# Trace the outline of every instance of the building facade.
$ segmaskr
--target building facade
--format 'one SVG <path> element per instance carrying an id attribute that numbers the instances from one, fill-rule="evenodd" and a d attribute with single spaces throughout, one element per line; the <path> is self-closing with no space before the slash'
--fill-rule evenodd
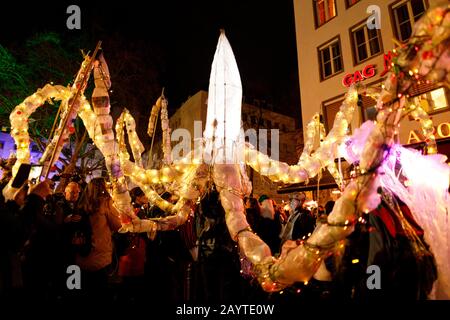
<path id="1" fill-rule="evenodd" d="M 274 158 L 275 154 L 271 144 L 272 140 L 270 129 L 279 129 L 279 140 L 278 147 L 279 160 L 291 164 L 298 162 L 299 155 L 302 148 L 302 134 L 300 130 L 296 130 L 295 118 L 268 110 L 254 104 L 244 102 L 242 105 L 242 111 L 241 118 L 244 131 L 248 129 L 255 129 L 257 133 L 260 129 L 266 129 L 267 139 L 263 138 L 263 142 L 267 141 L 266 152 L 258 146 L 259 150 Z M 191 135 L 191 147 L 194 148 L 194 138 L 201 136 L 205 127 L 206 120 L 208 93 L 205 91 L 199 91 L 188 99 L 170 118 L 169 122 L 172 132 L 180 128 L 188 130 Z M 287 200 L 287 196 L 278 194 L 277 191 L 278 186 L 250 169 L 248 174 L 252 181 L 253 185 L 253 193 L 255 197 L 265 194 L 278 201 Z M 153 159 L 162 159 L 161 148 L 160 141 L 153 146 Z M 201 121 L 201 127 L 195 128 L 195 121 Z M 144 159 L 150 159 L 147 153 Z M 152 165 L 158 167 L 158 162 Z M 173 140 L 172 145 L 178 142 Z M 258 140 L 261 135 L 258 133 Z"/>
<path id="2" fill-rule="evenodd" d="M 303 124 L 303 133 L 309 120 L 317 113 L 321 114 L 327 132 L 331 129 L 336 114 L 350 85 L 357 82 L 369 86 L 382 86 L 391 63 L 392 51 L 398 44 L 408 40 L 411 35 L 414 23 L 432 6 L 445 2 L 441 0 L 293 0 L 296 29 L 297 48 Z M 450 94 L 447 88 L 427 83 L 422 83 L 416 86 L 409 99 L 422 106 L 431 116 L 435 126 L 438 152 L 445 154 L 450 158 Z M 404 118 L 399 131 L 399 143 L 420 148 L 425 144 L 419 123 L 410 118 Z M 359 127 L 364 121 L 376 118 L 375 100 L 362 96 L 361 105 L 355 113 L 349 130 Z M 340 192 L 336 189 L 322 185 L 319 195 L 313 191 L 314 197 L 322 205 Z M 292 188 L 288 191 L 310 190 L 312 185 Z M 369 28 L 368 24 L 378 24 L 373 28 Z"/>
<path id="3" fill-rule="evenodd" d="M 382 86 L 389 66 L 392 51 L 396 46 L 393 39 L 398 43 L 408 40 L 411 34 L 413 25 L 429 7 L 444 2 L 441 0 L 294 0 L 300 88 L 301 93 L 303 128 L 316 112 L 322 114 L 326 129 L 329 130 L 349 85 L 356 82 L 369 86 Z M 450 138 L 450 94 L 447 88 L 428 83 L 421 83 L 415 87 L 410 99 L 419 104 L 431 115 L 436 128 L 436 137 L 441 146 L 440 152 L 444 153 L 448 152 L 444 142 Z M 417 121 L 407 118 L 401 124 L 399 139 L 402 144 L 422 143 L 424 139 Z M 361 106 L 354 115 L 350 128 L 357 128 L 362 122 L 375 117 L 375 100 L 363 96 Z M 370 29 L 367 24 L 367 19 L 372 16 L 379 20 L 379 28 Z"/>

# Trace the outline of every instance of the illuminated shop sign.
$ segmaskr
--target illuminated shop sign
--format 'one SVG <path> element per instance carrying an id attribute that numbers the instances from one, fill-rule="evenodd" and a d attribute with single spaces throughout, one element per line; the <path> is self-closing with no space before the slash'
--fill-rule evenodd
<path id="1" fill-rule="evenodd" d="M 354 73 L 348 74 L 343 78 L 342 82 L 344 86 L 348 87 L 355 83 L 357 83 L 369 78 L 375 76 L 376 72 L 375 65 L 372 64 L 366 65 L 362 71 L 357 71 Z"/>
<path id="2" fill-rule="evenodd" d="M 450 136 L 450 122 L 443 122 L 436 126 L 434 132 L 436 139 L 445 138 L 449 138 Z M 407 144 L 422 142 L 426 139 L 424 135 L 418 130 L 410 130 Z"/>
<path id="3" fill-rule="evenodd" d="M 371 64 L 365 66 L 363 70 L 353 73 L 345 75 L 342 81 L 342 84 L 347 87 L 351 86 L 353 84 L 375 76 L 376 72 L 375 65 Z M 396 54 L 390 51 L 383 55 L 383 69 L 381 73 L 380 72 L 380 77 L 384 76 L 391 68 L 392 60 L 395 55 Z"/>
<path id="4" fill-rule="evenodd" d="M 384 69 L 383 70 L 380 74 L 381 77 L 385 75 L 388 71 L 390 71 L 392 64 L 392 59 L 394 56 L 394 52 L 393 54 L 390 50 L 389 52 L 384 54 L 383 57 L 383 65 Z"/>

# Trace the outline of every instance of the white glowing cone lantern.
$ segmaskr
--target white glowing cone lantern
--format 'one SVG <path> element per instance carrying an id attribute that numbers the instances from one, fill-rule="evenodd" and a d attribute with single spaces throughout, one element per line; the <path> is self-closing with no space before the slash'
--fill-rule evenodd
<path id="1" fill-rule="evenodd" d="M 208 97 L 207 120 L 204 133 L 204 137 L 206 141 L 206 149 L 205 159 L 208 163 L 211 156 L 214 163 L 235 163 L 237 158 L 238 144 L 240 135 L 241 113 L 242 89 L 240 76 L 236 61 L 231 47 L 225 35 L 224 31 L 221 31 L 212 66 L 210 78 Z"/>

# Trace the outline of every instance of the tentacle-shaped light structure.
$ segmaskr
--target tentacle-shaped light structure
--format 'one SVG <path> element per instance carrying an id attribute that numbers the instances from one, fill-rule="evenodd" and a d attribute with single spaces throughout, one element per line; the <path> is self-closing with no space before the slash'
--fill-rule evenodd
<path id="1" fill-rule="evenodd" d="M 120 116 L 117 120 L 116 125 L 116 131 L 117 139 L 119 146 L 120 154 L 119 158 L 129 159 L 129 155 L 128 152 L 124 153 L 124 149 L 126 152 L 126 146 L 124 136 L 124 125 L 125 125 L 135 164 L 140 167 L 143 168 L 142 160 L 142 156 L 141 156 L 145 149 L 136 132 L 136 124 L 134 119 L 129 112 L 128 109 L 124 109 L 124 110 Z"/>
<path id="2" fill-rule="evenodd" d="M 71 133 L 71 129 L 73 129 L 73 122 L 77 116 L 78 111 L 80 107 L 80 102 L 82 98 L 89 79 L 93 64 L 90 56 L 86 55 L 73 84 L 70 89 L 70 94 L 68 98 L 61 101 L 61 116 L 60 121 L 54 135 L 45 150 L 40 160 L 40 164 L 44 164 L 43 172 L 46 178 L 51 169 L 58 159 L 63 147 L 67 142 Z M 95 53 L 100 47 L 100 42 L 94 52 Z"/>
<path id="3" fill-rule="evenodd" d="M 210 173 L 210 167 L 205 164 L 191 167 L 192 170 L 186 178 L 185 183 L 180 191 L 181 197 L 174 206 L 170 216 L 162 218 L 151 219 L 156 222 L 158 226 L 158 230 L 164 231 L 168 230 L 172 230 L 185 223 L 188 219 L 189 215 L 193 213 L 194 206 L 207 191 L 209 187 L 209 181 L 211 180 Z"/>
<path id="4" fill-rule="evenodd" d="M 338 113 L 337 114 L 333 126 L 328 135 L 324 138 L 316 152 L 312 152 L 317 132 L 321 132 L 317 114 L 308 124 L 306 132 L 305 148 L 302 153 L 297 165 L 291 165 L 270 159 L 267 155 L 263 154 L 250 146 L 246 147 L 246 163 L 262 175 L 267 177 L 275 182 L 280 181 L 286 183 L 297 183 L 306 181 L 310 178 L 315 177 L 323 168 L 328 168 L 330 172 L 337 180 L 339 186 L 342 186 L 342 180 L 336 168 L 334 160 L 338 157 L 338 145 L 344 141 L 347 136 L 348 126 L 351 121 L 357 105 L 358 95 L 356 88 L 352 87 L 346 95 Z"/>
<path id="5" fill-rule="evenodd" d="M 362 155 L 360 165 L 363 171 L 371 174 L 362 175 L 349 184 L 345 190 L 342 197 L 338 200 L 333 211 L 328 218 L 328 224 L 320 225 L 304 245 L 293 247 L 291 242 L 283 249 L 281 258 L 276 259 L 272 256 L 268 247 L 259 237 L 251 232 L 245 217 L 241 193 L 242 188 L 241 181 L 235 165 L 214 165 L 214 182 L 220 186 L 227 186 L 227 188 L 218 188 L 222 204 L 226 212 L 226 220 L 230 233 L 234 239 L 238 240 L 241 253 L 254 265 L 258 279 L 265 290 L 270 291 L 277 291 L 297 281 L 308 281 L 317 270 L 323 258 L 333 250 L 339 241 L 345 239 L 353 230 L 353 225 L 362 211 L 367 213 L 378 205 L 379 198 L 372 199 L 377 187 L 376 180 L 376 170 L 381 163 L 385 152 L 385 146 L 392 142 L 394 131 L 385 128 L 391 128 L 397 118 L 391 115 L 395 112 L 379 114 L 379 124 L 371 133 Z"/>
<path id="6" fill-rule="evenodd" d="M 156 224 L 148 220 L 141 220 L 135 214 L 131 204 L 131 200 L 121 166 L 118 151 L 118 146 L 112 128 L 113 123 L 110 114 L 110 107 L 108 90 L 111 84 L 107 64 L 102 54 L 94 68 L 94 74 L 95 88 L 93 94 L 94 111 L 86 99 L 82 97 L 81 104 L 82 106 L 79 112 L 80 119 L 81 117 L 90 137 L 101 152 L 105 158 L 105 162 L 112 181 L 113 189 L 112 197 L 115 205 L 121 214 L 123 226 L 121 231 L 125 232 L 129 231 L 136 232 L 148 232 L 150 237 L 154 236 L 156 232 Z"/>
<path id="7" fill-rule="evenodd" d="M 165 165 L 161 170 L 151 169 L 145 169 L 129 160 L 130 156 L 126 148 L 125 136 L 123 128 L 126 126 L 131 148 L 133 155 L 143 153 L 139 147 L 141 144 L 136 132 L 133 118 L 126 108 L 119 117 L 116 124 L 116 134 L 119 146 L 120 163 L 123 171 L 126 176 L 130 177 L 131 181 L 140 187 L 149 199 L 150 202 L 165 211 L 168 216 L 151 220 L 157 225 L 157 229 L 163 231 L 174 229 L 185 223 L 191 213 L 192 214 L 193 206 L 201 196 L 205 193 L 206 183 L 209 179 L 206 165 L 185 164 L 181 163 L 174 166 Z M 154 190 L 153 186 L 160 184 L 168 185 L 170 183 L 176 183 L 176 180 L 181 180 L 183 185 L 182 189 L 177 191 L 180 195 L 180 199 L 174 204 L 164 199 Z M 167 112 L 167 106 L 164 102 L 161 111 Z M 163 127 L 163 132 L 169 132 L 170 128 Z M 161 97 L 154 106 L 161 105 Z M 166 161 L 171 161 L 171 156 L 165 157 Z M 171 150 L 164 147 L 168 153 Z M 153 113 L 151 117 L 156 117 Z M 163 123 L 168 122 L 163 119 Z M 150 119 L 150 123 L 154 122 Z"/>
<path id="8" fill-rule="evenodd" d="M 159 98 L 151 110 L 151 114 L 149 118 L 147 133 L 151 139 L 152 137 L 153 139 L 154 133 L 156 131 L 156 127 L 158 116 L 160 112 L 161 108 L 161 98 Z"/>
<path id="9" fill-rule="evenodd" d="M 167 213 L 174 214 L 179 207 L 161 198 L 159 194 L 151 187 L 155 185 L 171 183 L 190 168 L 186 166 L 177 166 L 180 171 L 171 166 L 166 166 L 160 170 L 152 169 L 144 169 L 141 165 L 137 165 L 129 160 L 130 157 L 126 147 L 125 135 L 123 128 L 126 126 L 131 149 L 134 157 L 142 155 L 143 150 L 143 146 L 136 132 L 134 119 L 126 108 L 119 117 L 116 124 L 116 134 L 119 146 L 119 152 L 120 162 L 125 175 L 130 177 L 133 183 L 137 184 L 145 193 L 151 203 L 156 205 Z M 161 105 L 161 97 L 151 111 L 155 110 L 155 106 Z M 152 112 L 152 117 L 156 116 Z"/>
<path id="10" fill-rule="evenodd" d="M 18 169 L 22 163 L 29 163 L 30 157 L 30 153 L 29 148 L 30 140 L 28 132 L 28 118 L 35 112 L 37 108 L 43 105 L 47 101 L 51 102 L 51 99 L 62 101 L 67 101 L 71 94 L 70 89 L 62 86 L 55 86 L 47 84 L 41 89 L 37 90 L 37 92 L 27 98 L 20 104 L 14 108 L 10 115 L 11 131 L 11 135 L 13 138 L 17 147 L 16 155 L 17 160 L 13 168 L 13 175 L 16 175 Z"/>
<path id="11" fill-rule="evenodd" d="M 168 110 L 168 103 L 163 94 L 153 106 L 150 115 L 147 133 L 153 140 L 156 129 L 157 121 L 159 113 L 161 113 L 161 118 L 162 138 L 163 159 L 165 164 L 172 164 L 172 160 L 171 137 L 171 130 L 169 125 Z"/>
<path id="12" fill-rule="evenodd" d="M 29 163 L 30 159 L 30 139 L 28 131 L 28 119 L 37 108 L 41 106 L 47 101 L 58 100 L 62 103 L 70 98 L 72 92 L 68 88 L 61 86 L 55 86 L 48 84 L 32 95 L 28 97 L 20 104 L 14 108 L 10 115 L 11 133 L 17 147 L 16 156 L 17 159 L 13 167 L 13 178 L 14 178 L 19 168 L 22 163 Z M 12 185 L 13 179 L 11 179 L 7 186 L 1 191 L 7 200 L 12 198 L 17 189 L 13 188 Z"/>
<path id="13" fill-rule="evenodd" d="M 163 136 L 162 135 L 164 163 L 168 165 L 172 164 L 172 160 L 171 135 L 171 130 L 169 126 L 168 109 L 168 105 L 167 100 L 166 100 L 163 95 L 161 102 L 161 125 Z"/>

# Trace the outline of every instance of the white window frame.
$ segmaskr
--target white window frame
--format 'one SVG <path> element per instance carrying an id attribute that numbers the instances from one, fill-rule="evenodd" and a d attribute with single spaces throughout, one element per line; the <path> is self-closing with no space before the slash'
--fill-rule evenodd
<path id="1" fill-rule="evenodd" d="M 343 60 L 342 53 L 342 47 L 340 43 L 340 38 L 338 37 L 319 47 L 318 46 L 319 57 L 320 69 L 321 75 L 320 73 L 321 80 L 325 80 L 344 70 Z M 325 65 L 323 57 L 323 50 L 324 52 L 326 48 L 329 52 L 332 71 L 332 73 L 331 74 L 326 76 L 325 73 L 325 69 L 324 67 Z M 336 57 L 333 56 L 332 46 L 336 43 L 339 45 L 339 49 L 340 53 L 338 57 L 339 57 L 341 66 L 341 70 L 335 70 L 334 61 Z"/>
<path id="2" fill-rule="evenodd" d="M 412 31 L 414 27 L 414 23 L 416 22 L 412 8 L 411 0 L 404 0 L 394 4 L 391 8 L 392 13 L 393 17 L 394 25 L 396 31 L 396 35 L 398 36 L 400 41 L 406 41 L 410 38 L 406 39 L 400 39 L 401 35 L 401 32 L 397 14 L 396 9 L 406 3 L 408 12 L 410 26 Z M 421 0 L 424 6 L 425 10 L 429 9 L 428 8 L 426 0 Z"/>
<path id="3" fill-rule="evenodd" d="M 370 40 L 373 38 L 369 38 L 369 32 L 367 26 L 366 21 L 365 21 L 360 24 L 352 28 L 350 32 L 351 32 L 352 40 L 352 46 L 353 52 L 355 59 L 355 64 L 358 64 L 371 58 L 380 54 L 383 50 L 382 44 L 381 33 L 377 31 L 376 30 L 378 40 L 379 50 L 379 51 L 373 54 L 372 54 L 370 46 Z M 360 59 L 358 49 L 358 45 L 356 39 L 356 31 L 360 30 L 362 27 L 364 31 L 364 44 L 365 50 L 367 54 L 367 57 L 363 59 Z"/>

